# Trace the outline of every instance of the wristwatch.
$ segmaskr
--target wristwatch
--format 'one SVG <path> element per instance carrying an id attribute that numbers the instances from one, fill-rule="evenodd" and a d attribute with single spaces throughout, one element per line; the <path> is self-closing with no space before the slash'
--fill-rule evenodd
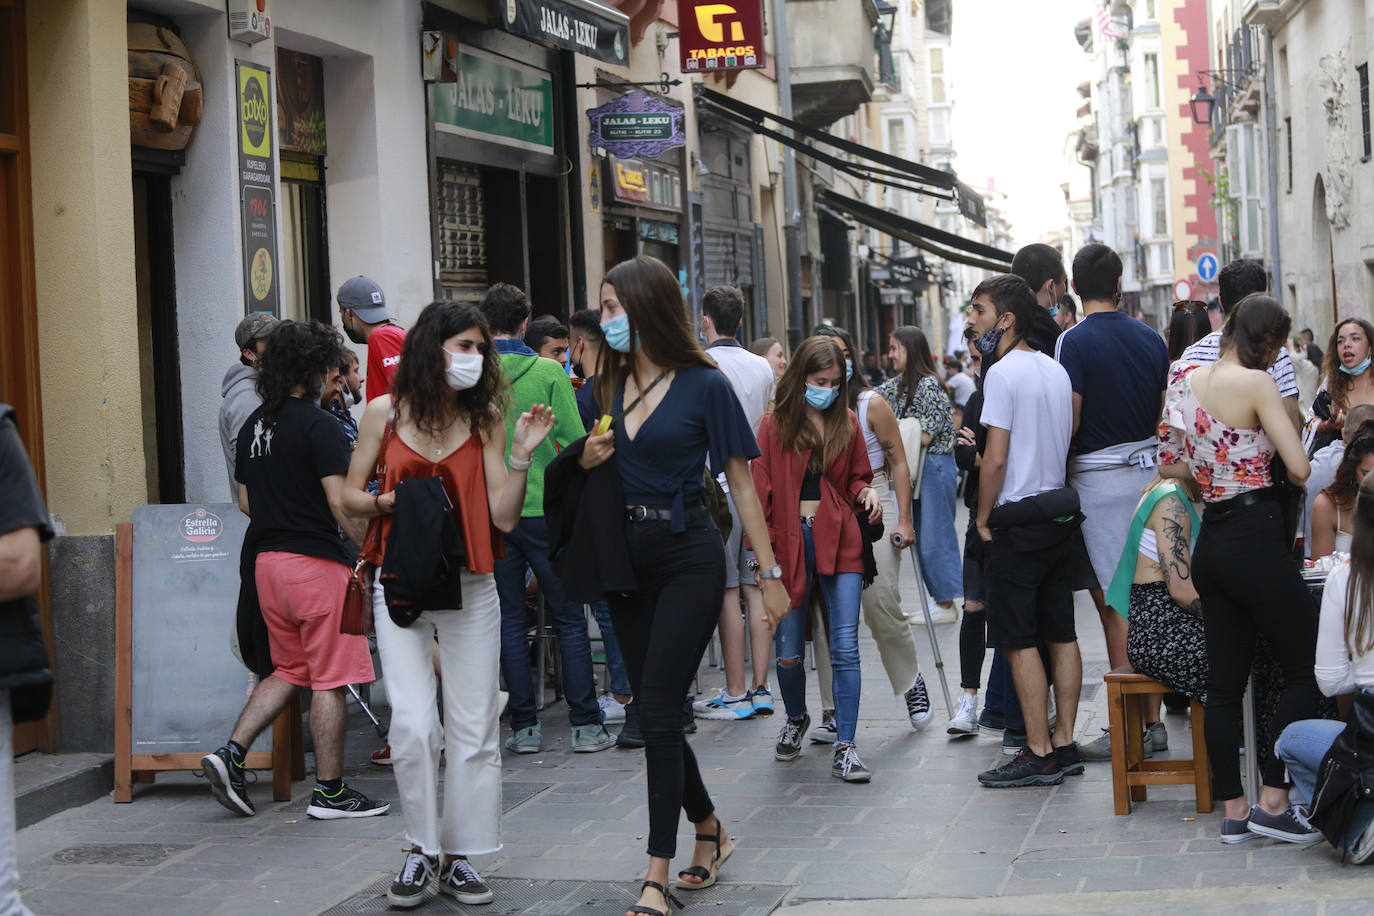
<path id="1" fill-rule="evenodd" d="M 781 580 L 783 573 L 781 567 L 775 563 L 770 569 L 764 570 L 760 570 L 757 574 L 757 578 L 764 580 Z"/>

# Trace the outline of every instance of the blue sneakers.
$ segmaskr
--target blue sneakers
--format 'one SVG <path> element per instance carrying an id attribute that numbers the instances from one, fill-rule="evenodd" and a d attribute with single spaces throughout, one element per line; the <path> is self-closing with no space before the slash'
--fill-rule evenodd
<path id="1" fill-rule="evenodd" d="M 711 720 L 733 720 L 746 719 L 755 715 L 755 709 L 751 694 L 747 692 L 739 697 L 730 697 L 723 688 L 717 691 L 715 695 L 704 701 L 699 701 L 693 704 L 693 711 L 696 717 Z"/>
<path id="2" fill-rule="evenodd" d="M 762 717 L 771 716 L 774 712 L 774 706 L 772 696 L 767 687 L 763 686 L 758 686 L 750 695 L 754 710 L 756 715 Z"/>

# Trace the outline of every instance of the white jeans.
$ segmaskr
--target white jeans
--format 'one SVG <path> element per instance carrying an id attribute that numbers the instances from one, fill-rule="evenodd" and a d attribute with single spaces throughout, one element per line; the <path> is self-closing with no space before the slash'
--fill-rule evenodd
<path id="1" fill-rule="evenodd" d="M 12 766 L 13 751 L 10 697 L 8 690 L 0 690 L 0 916 L 31 916 L 31 912 L 24 905 L 19 897 L 15 832 L 14 792 Z"/>
<path id="2" fill-rule="evenodd" d="M 462 609 L 424 612 L 412 626 L 403 629 L 391 621 L 380 585 L 373 592 L 377 643 L 392 712 L 388 739 L 409 841 L 427 855 L 443 854 L 469 856 L 491 854 L 500 850 L 501 780 L 502 773 L 499 740 L 498 678 L 500 645 L 500 607 L 493 575 L 462 574 Z M 442 813 L 439 802 L 440 725 L 432 654 L 437 632 L 443 693 L 443 729 L 447 767 Z"/>
<path id="3" fill-rule="evenodd" d="M 911 618 L 903 611 L 899 580 L 904 553 L 891 544 L 890 536 L 896 529 L 898 516 L 895 496 L 883 472 L 875 471 L 872 484 L 882 498 L 884 533 L 882 539 L 872 545 L 877 572 L 875 581 L 861 593 L 863 617 L 875 640 L 885 672 L 895 695 L 902 695 L 914 685 L 918 670 L 917 646 Z M 823 708 L 833 708 L 827 640 L 822 626 L 813 630 L 813 641 Z M 905 550 L 915 550 L 914 544 Z"/>

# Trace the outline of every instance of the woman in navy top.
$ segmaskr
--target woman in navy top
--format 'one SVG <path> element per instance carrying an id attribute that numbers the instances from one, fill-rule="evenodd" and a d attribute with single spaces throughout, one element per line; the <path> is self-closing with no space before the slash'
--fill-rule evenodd
<path id="1" fill-rule="evenodd" d="M 606 595 L 616 632 L 625 660 L 645 739 L 650 827 L 648 840 L 649 868 L 639 901 L 627 914 L 667 915 L 669 862 L 675 853 L 679 811 L 683 809 L 698 831 L 692 866 L 680 872 L 674 886 L 689 890 L 711 886 L 733 846 L 715 810 L 681 726 L 681 706 L 717 622 L 725 588 L 725 556 L 720 534 L 703 502 L 703 469 L 725 473 L 745 531 L 756 548 L 766 611 L 773 626 L 788 613 L 788 605 L 747 461 L 759 453 L 751 429 L 727 379 L 706 356 L 690 329 L 677 277 L 658 260 L 641 256 L 613 267 L 601 289 L 601 319 L 607 342 L 599 354 L 595 398 L 621 418 L 610 432 L 589 435 L 580 463 L 586 470 L 614 460 L 625 495 L 627 536 L 638 591 Z"/>

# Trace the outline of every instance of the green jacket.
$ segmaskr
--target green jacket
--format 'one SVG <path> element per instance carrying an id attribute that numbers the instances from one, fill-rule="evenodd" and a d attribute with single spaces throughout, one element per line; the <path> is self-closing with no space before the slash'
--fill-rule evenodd
<path id="1" fill-rule="evenodd" d="M 522 517 L 544 517 L 543 499 L 545 470 L 561 449 L 585 435 L 570 380 L 559 363 L 553 360 L 518 352 L 503 352 L 500 356 L 503 369 L 511 386 L 510 399 L 505 415 L 506 431 L 506 457 L 508 464 L 516 419 L 538 402 L 549 406 L 555 413 L 555 424 L 551 432 L 532 454 L 532 464 L 529 472 Z"/>

